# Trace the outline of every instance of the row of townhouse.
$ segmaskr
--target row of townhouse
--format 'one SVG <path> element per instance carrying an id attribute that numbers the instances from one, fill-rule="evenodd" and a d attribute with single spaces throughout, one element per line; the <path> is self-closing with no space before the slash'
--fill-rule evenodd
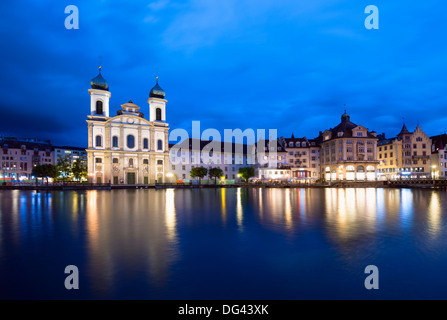
<path id="1" fill-rule="evenodd" d="M 319 133 L 318 137 L 313 139 L 297 138 L 292 134 L 291 138 L 280 137 L 274 148 L 268 146 L 268 142 L 263 142 L 262 147 L 267 152 L 275 151 L 275 155 L 262 156 L 270 162 L 260 164 L 261 158 L 257 157 L 257 178 L 264 180 L 284 180 L 310 183 L 318 180 L 333 181 L 367 181 L 405 179 L 424 178 L 435 178 L 440 179 L 447 178 L 447 134 L 429 137 L 418 124 L 414 131 L 410 132 L 404 123 L 400 132 L 395 137 L 387 139 L 384 133 L 378 134 L 361 125 L 352 122 L 349 115 L 345 112 L 341 117 L 341 122 L 336 126 Z"/>
<path id="2" fill-rule="evenodd" d="M 72 163 L 78 159 L 86 165 L 87 153 L 83 148 L 63 146 L 65 147 L 59 147 L 53 146 L 49 140 L 40 140 L 32 138 L 0 137 L 0 146 L 1 168 L 0 181 L 21 181 L 33 179 L 32 172 L 34 166 L 46 164 L 57 164 L 58 160 L 60 156 L 67 157 Z"/>
<path id="3" fill-rule="evenodd" d="M 428 178 L 443 179 L 447 178 L 447 158 L 445 153 L 447 140 L 447 136 L 445 133 L 440 135 L 430 137 L 425 134 L 418 124 L 414 132 L 410 132 L 404 124 L 401 130 L 397 136 L 392 138 L 386 139 L 384 134 L 380 135 L 380 139 L 377 146 L 378 152 L 378 160 L 379 162 L 377 176 L 377 180 L 392 180 L 401 179 Z"/>

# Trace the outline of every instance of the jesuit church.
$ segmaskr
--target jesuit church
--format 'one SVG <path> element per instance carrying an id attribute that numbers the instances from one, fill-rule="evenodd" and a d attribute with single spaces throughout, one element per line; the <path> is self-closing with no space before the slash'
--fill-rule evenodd
<path id="1" fill-rule="evenodd" d="M 155 85 L 150 91 L 148 101 L 148 120 L 140 108 L 131 101 L 121 105 L 121 110 L 118 110 L 116 115 L 109 115 L 111 94 L 108 84 L 101 74 L 101 67 L 99 67 L 99 74 L 91 82 L 91 87 L 88 91 L 90 95 L 90 113 L 87 118 L 88 128 L 88 174 L 89 182 L 96 183 L 131 184 L 152 184 L 156 182 L 165 182 L 169 166 L 168 132 L 169 128 L 166 119 L 166 106 L 165 93 L 158 83 L 158 76 Z"/>

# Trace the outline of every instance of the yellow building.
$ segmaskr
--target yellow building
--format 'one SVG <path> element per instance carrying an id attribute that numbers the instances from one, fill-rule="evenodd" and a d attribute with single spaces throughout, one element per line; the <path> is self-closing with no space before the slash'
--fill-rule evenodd
<path id="1" fill-rule="evenodd" d="M 430 162 L 431 150 L 431 140 L 422 130 L 418 124 L 414 132 L 410 132 L 404 124 L 401 131 L 396 137 L 389 139 L 380 139 L 377 145 L 377 151 L 379 163 L 378 168 L 378 175 L 380 180 L 388 180 L 418 178 L 429 178 L 431 173 L 431 166 Z"/>
<path id="2" fill-rule="evenodd" d="M 334 128 L 324 131 L 321 135 L 322 141 L 320 145 L 321 177 L 328 181 L 355 181 L 376 180 L 376 168 L 378 163 L 376 154 L 377 138 L 376 132 L 370 131 L 366 128 L 360 125 L 355 124 L 350 121 L 350 116 L 345 112 L 341 118 L 341 123 Z"/>

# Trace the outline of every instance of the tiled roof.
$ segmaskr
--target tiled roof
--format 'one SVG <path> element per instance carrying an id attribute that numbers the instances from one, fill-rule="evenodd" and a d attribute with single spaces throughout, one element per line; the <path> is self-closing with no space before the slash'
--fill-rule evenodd
<path id="1" fill-rule="evenodd" d="M 21 149 L 23 145 L 24 147 L 25 145 L 26 150 L 33 150 L 36 148 L 41 151 L 45 151 L 49 150 L 52 151 L 54 150 L 53 146 L 49 143 L 47 143 L 40 141 L 36 142 L 28 140 L 24 141 L 25 140 L 11 139 L 1 139 L 0 141 L 0 145 L 1 149 L 5 149 L 6 147 L 9 149 Z"/>
<path id="2" fill-rule="evenodd" d="M 208 140 L 191 139 L 187 139 L 178 144 L 179 145 L 180 148 L 188 149 L 192 151 L 197 151 L 196 147 L 197 141 L 201 150 L 206 146 L 212 141 Z M 246 144 L 239 144 L 227 142 L 223 142 L 219 141 L 218 142 L 220 145 L 221 150 L 219 150 L 223 153 L 226 149 L 228 150 L 232 150 L 233 154 L 234 152 L 235 154 L 237 147 L 239 148 L 242 147 L 242 150 L 243 154 L 247 154 L 250 149 L 251 146 L 247 146 Z M 173 143 L 169 143 L 169 148 L 171 148 L 177 144 Z"/>

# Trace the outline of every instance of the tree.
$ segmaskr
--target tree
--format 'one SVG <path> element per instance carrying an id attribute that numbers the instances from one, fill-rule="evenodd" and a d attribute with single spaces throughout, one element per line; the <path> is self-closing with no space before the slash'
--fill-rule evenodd
<path id="1" fill-rule="evenodd" d="M 64 182 L 68 176 L 69 177 L 71 175 L 72 171 L 72 165 L 70 159 L 67 157 L 65 157 L 59 156 L 58 162 L 57 163 L 57 167 L 61 176 Z"/>
<path id="2" fill-rule="evenodd" d="M 248 179 L 255 176 L 255 169 L 252 167 L 242 167 L 241 169 L 240 167 L 238 172 L 243 179 L 247 182 L 248 182 Z"/>
<path id="3" fill-rule="evenodd" d="M 60 174 L 57 166 L 55 165 L 50 164 L 46 164 L 42 166 L 44 166 L 44 170 L 45 176 L 47 179 L 47 186 L 48 184 L 48 178 L 56 179 Z"/>
<path id="4" fill-rule="evenodd" d="M 223 170 L 221 168 L 217 167 L 213 168 L 211 168 L 208 170 L 208 174 L 211 179 L 214 178 L 216 184 L 217 177 L 218 178 L 219 178 L 223 176 Z"/>
<path id="5" fill-rule="evenodd" d="M 192 178 L 199 178 L 199 185 L 201 180 L 201 179 L 207 175 L 208 171 L 205 167 L 195 167 L 191 169 L 190 174 Z"/>
<path id="6" fill-rule="evenodd" d="M 86 178 L 87 176 L 87 168 L 84 163 L 82 163 L 78 158 L 73 164 L 71 171 L 75 179 L 81 180 L 81 178 Z"/>
<path id="7" fill-rule="evenodd" d="M 32 170 L 31 174 L 36 177 L 36 186 L 38 182 L 38 180 L 37 178 L 44 178 L 44 170 L 42 165 L 37 165 L 33 167 Z"/>
<path id="8" fill-rule="evenodd" d="M 32 175 L 35 175 L 36 177 L 45 178 L 47 179 L 47 186 L 48 184 L 48 179 L 51 178 L 56 179 L 59 175 L 59 171 L 57 166 L 50 164 L 46 164 L 42 165 L 38 165 L 32 168 Z M 36 180 L 36 185 L 37 183 L 37 178 Z"/>

